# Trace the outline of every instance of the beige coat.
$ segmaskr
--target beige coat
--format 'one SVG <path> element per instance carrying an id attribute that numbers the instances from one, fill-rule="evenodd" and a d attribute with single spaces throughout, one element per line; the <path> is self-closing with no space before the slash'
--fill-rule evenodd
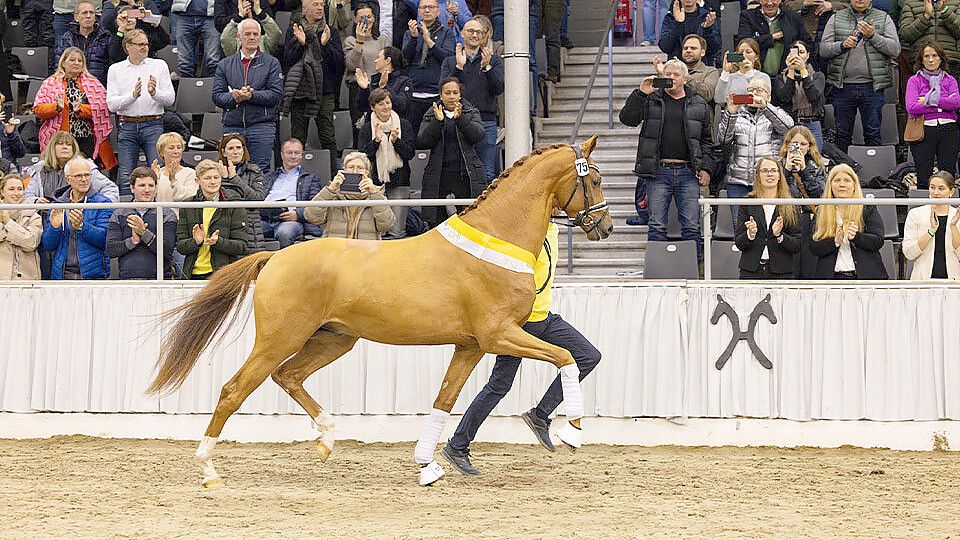
<path id="1" fill-rule="evenodd" d="M 161 173 L 157 185 L 155 201 L 159 202 L 173 202 L 188 201 L 192 199 L 196 196 L 199 187 L 196 181 L 196 174 L 194 169 L 186 167 L 182 167 L 177 173 L 172 183 L 164 168 Z M 179 216 L 179 208 L 174 210 Z"/>
<path id="2" fill-rule="evenodd" d="M 41 280 L 41 274 L 37 249 L 39 245 L 43 228 L 41 216 L 34 210 L 18 210 L 11 212 L 10 219 L 6 224 L 0 225 L 0 280 Z"/>
<path id="3" fill-rule="evenodd" d="M 377 206 L 375 207 L 307 207 L 303 213 L 307 221 L 323 228 L 323 237 L 349 238 L 379 240 L 381 234 L 389 230 L 394 225 L 396 218 L 390 206 Z M 334 192 L 326 186 L 314 197 L 314 201 L 325 200 L 387 200 L 381 190 L 371 195 Z"/>

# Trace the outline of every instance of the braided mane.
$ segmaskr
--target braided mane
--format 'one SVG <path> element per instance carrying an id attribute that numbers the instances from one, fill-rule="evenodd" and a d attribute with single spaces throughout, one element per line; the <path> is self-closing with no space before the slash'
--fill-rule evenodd
<path id="1" fill-rule="evenodd" d="M 459 215 L 463 216 L 472 210 L 478 207 L 487 197 L 489 193 L 496 189 L 501 181 L 509 176 L 514 169 L 524 165 L 526 159 L 534 155 L 539 156 L 544 154 L 545 150 L 553 150 L 562 148 L 566 145 L 559 144 L 555 144 L 545 148 L 538 148 L 534 150 L 529 154 L 519 159 L 494 179 L 477 198 L 472 204 L 462 210 Z"/>

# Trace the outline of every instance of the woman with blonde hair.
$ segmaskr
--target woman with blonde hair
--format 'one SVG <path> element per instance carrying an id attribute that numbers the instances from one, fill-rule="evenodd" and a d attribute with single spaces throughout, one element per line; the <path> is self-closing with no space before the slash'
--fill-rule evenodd
<path id="1" fill-rule="evenodd" d="M 883 222 L 879 212 L 875 206 L 853 205 L 821 205 L 817 208 L 813 231 L 811 249 L 818 258 L 815 278 L 821 279 L 889 279 L 879 252 L 884 243 L 883 232 Z M 841 163 L 832 169 L 827 179 L 823 197 L 837 199 L 855 199 L 863 197 L 857 174 L 851 167 Z"/>
<path id="2" fill-rule="evenodd" d="M 182 166 L 181 161 L 185 146 L 185 142 L 180 134 L 173 132 L 168 132 L 163 134 L 158 138 L 156 146 L 158 154 L 163 163 L 162 167 L 156 159 L 151 163 L 151 168 L 158 178 L 156 193 L 156 200 L 164 202 L 185 201 L 195 196 L 198 186 L 194 169 Z"/>
<path id="3" fill-rule="evenodd" d="M 960 211 L 946 204 L 916 206 L 910 210 L 906 218 L 902 248 L 905 258 L 915 261 L 910 280 L 949 279 L 960 279 L 960 229 L 957 224 L 960 220 Z M 954 176 L 945 171 L 940 171 L 929 177 L 929 197 L 943 200 L 952 196 L 956 188 Z"/>
<path id="4" fill-rule="evenodd" d="M 56 131 L 51 136 L 46 147 L 42 150 L 39 161 L 33 165 L 26 168 L 23 172 L 32 178 L 26 188 L 26 202 L 46 203 L 54 199 L 59 191 L 69 187 L 64 174 L 64 168 L 66 163 L 81 153 L 78 143 L 71 133 L 67 131 Z M 98 170 L 94 162 L 88 159 L 92 174 L 90 190 L 90 195 L 99 193 L 114 202 L 119 202 L 119 187 Z"/>
<path id="5" fill-rule="evenodd" d="M 108 171 L 114 167 L 117 161 L 109 141 L 109 134 L 113 130 L 106 101 L 106 89 L 87 69 L 83 51 L 75 47 L 69 47 L 61 54 L 56 71 L 42 83 L 34 102 L 33 113 L 43 121 L 39 131 L 39 139 L 41 151 L 45 149 L 56 132 L 65 131 L 73 135 L 85 157 L 100 161 Z"/>
<path id="6" fill-rule="evenodd" d="M 794 274 L 794 256 L 801 248 L 798 212 L 796 205 L 769 205 L 739 206 L 735 239 L 736 245 L 741 252 L 740 265 L 740 279 L 791 279 Z M 760 159 L 756 165 L 753 189 L 747 197 L 765 199 L 790 198 L 791 194 L 785 178 L 776 158 L 769 156 Z"/>
<path id="7" fill-rule="evenodd" d="M 40 243 L 43 228 L 42 219 L 36 210 L 0 210 L 0 280 L 41 280 L 40 262 L 37 250 Z M 30 178 L 18 175 L 8 175 L 0 179 L 0 204 L 21 204 L 25 201 L 24 185 Z"/>
<path id="8" fill-rule="evenodd" d="M 307 207 L 304 212 L 307 221 L 323 228 L 323 238 L 332 237 L 379 240 L 382 234 L 390 230 L 396 219 L 393 210 L 388 206 L 366 207 Z M 342 170 L 338 171 L 334 178 L 312 200 L 386 200 L 383 185 L 378 185 L 369 177 L 372 166 L 368 156 L 361 152 L 351 152 L 344 157 Z M 354 178 L 359 174 L 359 183 L 347 182 L 347 174 Z"/>

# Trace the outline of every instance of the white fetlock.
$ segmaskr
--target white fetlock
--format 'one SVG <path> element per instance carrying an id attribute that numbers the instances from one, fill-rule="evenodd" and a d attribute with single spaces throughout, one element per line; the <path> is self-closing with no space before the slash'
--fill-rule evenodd
<path id="1" fill-rule="evenodd" d="M 201 485 L 205 488 L 215 488 L 222 487 L 224 483 L 217 473 L 212 461 L 212 451 L 217 442 L 217 437 L 204 437 L 202 440 L 195 453 L 194 460 L 196 464 L 200 467 L 204 476 Z"/>
<path id="2" fill-rule="evenodd" d="M 419 484 L 422 486 L 430 486 L 442 477 L 443 477 L 445 473 L 442 467 L 434 460 L 428 464 L 420 467 L 419 478 Z"/>
<path id="3" fill-rule="evenodd" d="M 322 411 L 314 420 L 314 424 L 320 435 L 317 441 L 317 450 L 320 456 L 321 461 L 324 462 L 328 459 L 334 447 L 335 441 L 334 431 L 335 429 L 335 424 L 331 416 L 327 413 Z"/>
<path id="4" fill-rule="evenodd" d="M 580 448 L 583 442 L 583 433 L 581 429 L 576 427 L 569 422 L 566 422 L 563 426 L 558 429 L 556 433 L 557 437 L 565 444 L 572 449 L 576 449 Z"/>

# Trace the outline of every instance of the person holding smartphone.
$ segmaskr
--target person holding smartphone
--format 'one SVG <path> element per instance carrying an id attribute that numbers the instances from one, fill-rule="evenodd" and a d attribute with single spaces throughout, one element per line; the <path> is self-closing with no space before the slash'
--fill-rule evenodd
<path id="1" fill-rule="evenodd" d="M 744 38 L 739 42 L 735 53 L 728 52 L 724 53 L 722 68 L 714 95 L 714 99 L 717 104 L 726 104 L 730 95 L 736 94 L 741 96 L 747 94 L 747 86 L 750 81 L 758 77 L 765 80 L 769 88 L 771 84 L 770 77 L 758 69 L 760 65 L 760 46 L 754 38 Z"/>
<path id="2" fill-rule="evenodd" d="M 786 133 L 779 152 L 779 161 L 787 182 L 791 198 L 818 198 L 822 196 L 826 178 L 826 162 L 820 153 L 813 134 L 806 126 L 795 126 Z M 794 277 L 801 279 L 813 279 L 816 272 L 816 258 L 809 248 L 812 226 L 814 207 L 805 205 L 799 208 L 798 217 L 799 227 L 801 231 L 801 249 L 795 259 Z"/>
<path id="3" fill-rule="evenodd" d="M 19 122 L 15 117 L 14 112 L 14 104 L 6 102 L 6 97 L 0 92 L 0 125 L 2 125 L 2 131 L 0 131 L 0 153 L 3 159 L 10 163 L 5 168 L 0 163 L 0 168 L 8 169 L 11 164 L 15 167 L 16 160 L 26 155 L 26 149 L 22 139 L 17 129 Z"/>
<path id="4" fill-rule="evenodd" d="M 745 198 L 753 189 L 754 173 L 757 162 L 761 157 L 776 154 L 788 129 L 794 126 L 793 119 L 783 110 L 769 103 L 770 95 L 769 79 L 758 77 L 748 82 L 747 90 L 750 101 L 742 105 L 738 104 L 738 95 L 731 96 L 721 114 L 718 132 L 721 144 L 730 149 L 727 161 L 727 172 L 725 178 L 727 197 L 734 198 Z M 737 216 L 738 206 L 732 206 L 733 216 Z M 738 226 L 735 219 L 734 227 Z"/>
<path id="5" fill-rule="evenodd" d="M 223 29 L 220 36 L 220 41 L 224 56 L 230 56 L 236 53 L 239 45 L 238 36 L 238 27 L 243 20 L 248 18 L 256 20 L 261 25 L 261 33 L 259 45 L 260 52 L 269 53 L 274 50 L 282 43 L 283 33 L 274 19 L 267 11 L 261 8 L 261 0 L 237 0 L 237 13 Z"/>
<path id="6" fill-rule="evenodd" d="M 356 126 L 359 120 L 368 109 L 361 107 L 358 101 L 359 87 L 357 79 L 358 71 L 368 75 L 376 72 L 377 61 L 383 48 L 390 45 L 390 40 L 380 32 L 372 3 L 362 3 L 357 5 L 355 12 L 353 35 L 346 37 L 343 44 L 345 67 L 345 79 L 349 94 L 349 106 L 351 118 L 351 125 Z M 356 140 L 356 127 L 355 132 L 354 140 Z"/>
<path id="7" fill-rule="evenodd" d="M 377 240 L 393 226 L 396 218 L 390 206 L 375 206 L 371 207 L 307 207 L 303 213 L 307 221 L 323 228 L 323 237 Z M 313 200 L 386 200 L 383 185 L 379 185 L 370 178 L 371 164 L 369 158 L 363 152 L 351 152 L 344 157 L 342 170 L 337 173 L 327 186 L 323 187 Z"/>
<path id="8" fill-rule="evenodd" d="M 810 54 L 806 43 L 800 41 L 793 43 L 786 58 L 786 67 L 773 81 L 773 102 L 789 112 L 798 125 L 806 126 L 813 134 L 818 147 L 823 147 L 822 123 L 825 100 L 824 93 L 825 79 L 823 74 L 814 70 L 809 62 Z"/>

